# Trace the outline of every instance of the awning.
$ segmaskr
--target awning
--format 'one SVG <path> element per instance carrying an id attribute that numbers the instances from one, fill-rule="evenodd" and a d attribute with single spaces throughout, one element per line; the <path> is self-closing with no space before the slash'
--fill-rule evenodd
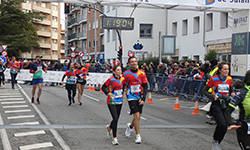
<path id="1" fill-rule="evenodd" d="M 130 7 L 141 7 L 145 8 L 164 9 L 185 10 L 202 11 L 206 10 L 217 11 L 222 11 L 226 12 L 233 11 L 231 12 L 236 11 L 240 9 L 250 9 L 250 0 L 35 0 L 35 1 L 56 2 L 68 3 L 89 4 L 93 5 L 96 4 L 113 6 Z"/>

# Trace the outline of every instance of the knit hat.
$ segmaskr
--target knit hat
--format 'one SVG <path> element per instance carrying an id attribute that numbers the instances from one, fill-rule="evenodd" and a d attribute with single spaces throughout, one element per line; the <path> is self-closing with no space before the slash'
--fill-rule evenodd
<path id="1" fill-rule="evenodd" d="M 211 63 L 211 67 L 213 67 L 217 65 L 218 61 L 216 59 L 212 59 L 210 62 Z"/>

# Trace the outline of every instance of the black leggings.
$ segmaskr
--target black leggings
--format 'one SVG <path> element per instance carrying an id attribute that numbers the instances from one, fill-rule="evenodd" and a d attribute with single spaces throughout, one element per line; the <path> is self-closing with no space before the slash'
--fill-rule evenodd
<path id="1" fill-rule="evenodd" d="M 218 141 L 220 144 L 223 139 L 227 131 L 227 126 L 226 121 L 224 116 L 224 112 L 225 110 L 221 108 L 220 101 L 218 100 L 213 102 L 212 103 L 211 109 L 212 115 L 214 118 L 217 124 L 214 134 L 214 140 Z"/>
<path id="2" fill-rule="evenodd" d="M 248 128 L 247 124 L 248 123 L 242 122 L 242 127 L 236 130 L 238 142 L 242 150 L 250 150 L 250 135 L 247 134 Z"/>
<path id="3" fill-rule="evenodd" d="M 0 72 L 0 85 L 2 80 L 4 82 L 5 79 L 4 74 L 3 72 Z"/>
<path id="4" fill-rule="evenodd" d="M 68 93 L 68 97 L 70 104 L 71 102 L 71 100 L 74 99 L 74 98 L 76 94 L 76 85 L 74 84 L 66 84 L 66 89 Z M 71 95 L 71 90 L 73 93 L 72 97 Z"/>
<path id="5" fill-rule="evenodd" d="M 18 73 L 10 73 L 11 75 L 11 81 L 12 87 L 14 90 L 14 85 L 16 80 L 17 74 Z"/>
<path id="6" fill-rule="evenodd" d="M 118 105 L 108 105 L 109 110 L 113 119 L 111 122 L 110 127 L 111 128 L 113 133 L 113 137 L 117 137 L 117 127 L 118 121 L 120 114 L 122 106 L 122 104 Z"/>

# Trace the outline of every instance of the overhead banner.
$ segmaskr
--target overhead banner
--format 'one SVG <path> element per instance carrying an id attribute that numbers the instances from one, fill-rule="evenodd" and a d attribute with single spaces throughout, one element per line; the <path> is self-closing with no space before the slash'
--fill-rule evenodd
<path id="1" fill-rule="evenodd" d="M 106 80 L 112 76 L 112 74 L 110 73 L 89 73 L 89 76 L 87 76 L 87 84 L 100 84 L 102 85 Z M 47 73 L 43 72 L 43 81 L 46 82 L 53 82 L 60 83 L 62 79 L 62 78 L 65 73 L 64 71 L 48 71 Z M 16 78 L 16 80 L 21 81 L 32 81 L 33 74 L 30 73 L 29 70 L 23 69 L 22 71 L 21 69 Z M 11 79 L 10 73 L 10 69 L 6 69 L 4 73 L 5 73 L 5 79 Z M 64 80 L 65 83 L 66 79 L 66 77 Z"/>

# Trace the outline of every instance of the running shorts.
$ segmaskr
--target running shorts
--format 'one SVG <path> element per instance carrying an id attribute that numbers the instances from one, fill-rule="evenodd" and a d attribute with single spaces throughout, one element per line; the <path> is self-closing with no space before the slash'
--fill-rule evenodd
<path id="1" fill-rule="evenodd" d="M 139 105 L 139 100 L 130 100 L 132 101 L 128 101 L 130 110 L 130 115 L 134 114 L 138 112 L 141 114 L 142 114 L 143 105 Z"/>
<path id="2" fill-rule="evenodd" d="M 32 79 L 32 85 L 35 85 L 39 83 L 43 83 L 43 79 Z"/>

